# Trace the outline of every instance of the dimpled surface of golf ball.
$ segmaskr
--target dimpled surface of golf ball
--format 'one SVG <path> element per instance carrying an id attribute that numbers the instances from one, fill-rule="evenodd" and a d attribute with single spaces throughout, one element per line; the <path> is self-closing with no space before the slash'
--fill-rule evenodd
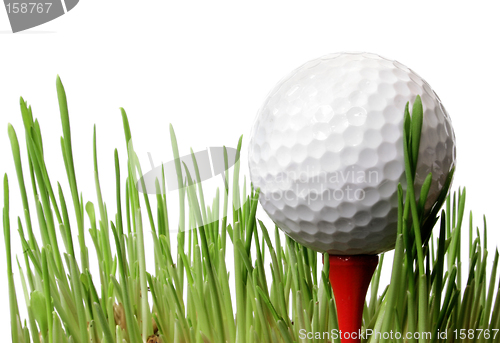
<path id="1" fill-rule="evenodd" d="M 404 107 L 408 101 L 412 105 L 417 95 L 421 96 L 423 107 L 423 123 L 415 184 L 418 191 L 428 173 L 432 172 L 432 182 L 426 203 L 427 213 L 436 201 L 451 168 L 455 165 L 455 138 L 450 119 L 439 98 L 426 81 L 414 72 L 400 63 L 370 53 L 337 53 L 307 62 L 283 79 L 271 92 L 259 112 L 252 131 L 249 149 L 249 168 L 253 185 L 260 188 L 260 201 L 265 211 L 284 232 L 296 241 L 317 251 L 338 255 L 377 254 L 394 248 L 397 228 L 397 188 L 399 182 L 406 190 L 406 180 L 404 171 L 403 136 Z"/>

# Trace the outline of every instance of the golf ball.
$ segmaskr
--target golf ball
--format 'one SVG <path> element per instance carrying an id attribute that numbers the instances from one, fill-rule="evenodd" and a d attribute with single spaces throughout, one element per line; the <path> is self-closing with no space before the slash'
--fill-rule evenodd
<path id="1" fill-rule="evenodd" d="M 397 228 L 397 187 L 400 182 L 406 190 L 403 147 L 403 125 L 405 104 L 410 101 L 410 109 L 417 95 L 421 96 L 423 107 L 423 122 L 415 183 L 417 193 L 428 174 L 432 171 L 432 182 L 425 207 L 428 212 L 437 199 L 445 181 L 456 160 L 455 137 L 450 118 L 439 98 L 426 81 L 410 69 L 398 62 L 371 53 L 336 53 L 307 62 L 284 78 L 270 93 L 259 111 L 252 131 L 249 149 L 249 163 L 251 180 L 254 186 L 260 188 L 260 203 L 271 218 L 284 232 L 296 241 L 314 250 L 336 255 L 377 254 L 394 248 Z"/>

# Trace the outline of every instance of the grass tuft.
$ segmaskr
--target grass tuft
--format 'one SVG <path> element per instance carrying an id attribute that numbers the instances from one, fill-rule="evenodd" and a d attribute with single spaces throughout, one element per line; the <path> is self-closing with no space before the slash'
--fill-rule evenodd
<path id="1" fill-rule="evenodd" d="M 181 163 L 175 132 L 170 125 L 171 142 L 180 189 L 178 195 L 179 223 L 176 235 L 171 235 L 164 174 L 156 184 L 157 195 L 139 194 L 138 181 L 145 188 L 140 165 L 132 143 L 132 133 L 125 110 L 121 110 L 128 160 L 122 165 L 115 150 L 116 209 L 111 216 L 101 193 L 97 159 L 98 137 L 96 127 L 93 132 L 94 176 L 97 199 L 85 203 L 77 185 L 72 146 L 70 120 L 66 94 L 59 76 L 56 83 L 62 125 L 61 150 L 63 157 L 70 193 L 65 195 L 59 182 L 56 191 L 47 171 L 44 155 L 55 152 L 44 151 L 40 127 L 27 103 L 21 98 L 20 105 L 27 149 L 22 153 L 15 129 L 9 124 L 8 130 L 23 211 L 17 221 L 24 265 L 18 263 L 23 292 L 15 288 L 12 266 L 9 178 L 4 177 L 3 223 L 10 299 L 11 334 L 13 342 L 135 343 L 139 342 L 236 343 L 279 342 L 340 342 L 339 338 L 331 335 L 338 327 L 335 303 L 329 279 L 329 259 L 284 237 L 277 227 L 269 228 L 256 217 L 259 190 L 240 183 L 239 157 L 243 138 L 238 141 L 235 167 L 232 177 L 226 169 L 221 197 L 218 189 L 212 201 L 205 199 L 197 163 L 192 151 L 194 172 Z M 417 96 L 411 114 L 407 105 L 404 112 L 404 137 L 405 169 L 408 187 L 405 193 L 399 185 L 398 192 L 399 218 L 391 280 L 385 289 L 379 289 L 384 254 L 372 279 L 370 300 L 366 302 L 363 317 L 363 330 L 385 332 L 420 333 L 420 338 L 389 338 L 369 336 L 362 342 L 434 342 L 441 341 L 500 342 L 500 294 L 496 278 L 499 255 L 495 250 L 493 267 L 487 271 L 488 256 L 485 218 L 483 232 L 474 229 L 471 216 L 469 232 L 467 283 L 462 285 L 462 251 L 460 242 L 466 194 L 465 188 L 452 195 L 448 194 L 453 170 L 436 204 L 427 215 L 423 206 L 432 180 L 430 175 L 420 190 L 414 190 L 414 181 L 423 116 L 422 100 Z M 20 319 L 17 294 L 23 294 L 28 316 L 25 322 Z M 145 232 L 151 232 L 154 250 L 145 251 Z M 98 256 L 98 266 L 89 266 L 89 249 Z M 87 217 L 92 246 L 85 240 L 85 216 Z M 75 212 L 74 219 L 69 216 L 66 199 L 71 199 Z M 146 257 L 154 260 L 154 271 L 146 271 Z M 234 271 L 227 271 L 225 262 L 231 258 L 234 263 Z M 309 339 L 304 332 L 328 333 Z M 27 155 L 28 167 L 22 165 L 21 154 Z M 317 264 L 320 256 L 326 262 L 322 267 Z M 31 180 L 31 192 L 26 185 L 24 180 Z M 30 196 L 36 208 L 30 208 Z"/>

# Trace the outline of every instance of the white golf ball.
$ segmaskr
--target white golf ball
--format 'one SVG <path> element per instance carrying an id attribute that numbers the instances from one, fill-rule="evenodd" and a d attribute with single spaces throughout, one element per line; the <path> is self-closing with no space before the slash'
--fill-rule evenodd
<path id="1" fill-rule="evenodd" d="M 410 101 L 410 109 L 417 95 L 421 96 L 423 107 L 423 123 L 415 184 L 418 191 L 428 173 L 432 172 L 432 183 L 426 204 L 427 212 L 435 202 L 456 159 L 455 137 L 450 118 L 439 98 L 426 81 L 414 72 L 400 63 L 370 53 L 337 53 L 307 62 L 284 78 L 270 93 L 259 112 L 254 125 L 249 146 L 249 163 L 251 180 L 254 186 L 261 188 L 260 201 L 265 211 L 284 232 L 298 242 L 317 251 L 338 255 L 377 254 L 394 248 L 397 228 L 397 187 L 400 182 L 406 190 L 403 147 L 403 114 L 406 103 Z"/>

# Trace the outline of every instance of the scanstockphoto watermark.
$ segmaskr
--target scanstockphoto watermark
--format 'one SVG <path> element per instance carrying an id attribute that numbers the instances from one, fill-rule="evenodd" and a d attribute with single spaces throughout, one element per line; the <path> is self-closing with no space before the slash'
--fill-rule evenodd
<path id="1" fill-rule="evenodd" d="M 261 189 L 260 197 L 276 200 L 284 199 L 288 204 L 298 201 L 312 203 L 319 201 L 329 201 L 333 202 L 346 201 L 354 202 L 364 200 L 366 196 L 365 189 L 368 187 L 378 185 L 381 178 L 377 170 L 371 170 L 361 169 L 355 166 L 351 166 L 338 171 L 328 172 L 316 166 L 307 166 L 299 171 L 290 171 L 273 176 L 257 168 L 251 171 L 253 186 L 268 188 L 265 190 Z M 128 143 L 128 155 L 133 167 L 132 177 L 138 191 L 143 193 L 161 195 L 173 191 L 178 191 L 186 195 L 189 187 L 197 187 L 203 182 L 213 178 L 217 178 L 222 181 L 223 190 L 229 197 L 229 168 L 240 169 L 240 154 L 237 148 L 225 147 L 211 147 L 182 156 L 178 156 L 169 162 L 156 164 L 151 153 L 147 153 L 150 169 L 143 171 L 139 162 L 139 157 L 134 148 L 132 139 Z M 238 209 L 245 203 L 238 197 L 231 196 L 232 208 Z M 266 180 L 259 179 L 259 175 L 266 175 Z M 213 217 L 213 221 L 220 219 Z"/>
<path id="2" fill-rule="evenodd" d="M 378 340 L 383 339 L 423 339 L 430 340 L 433 335 L 429 332 L 407 332 L 403 333 L 396 331 L 382 332 L 377 330 L 369 329 L 363 331 L 359 330 L 356 332 L 350 332 L 333 329 L 331 331 L 317 332 L 308 331 L 302 328 L 299 332 L 299 339 L 306 340 L 321 339 L 336 340 L 340 339 L 342 340 L 355 339 L 353 340 L 361 339 L 363 340 L 373 338 Z"/>
<path id="3" fill-rule="evenodd" d="M 310 205 L 312 203 L 316 201 L 361 201 L 365 199 L 366 195 L 366 191 L 362 188 L 353 187 L 349 184 L 342 188 L 334 189 L 328 187 L 322 184 L 314 188 L 303 187 L 296 183 L 292 188 L 286 191 L 278 190 L 273 192 L 261 193 L 261 195 L 267 200 L 271 200 L 275 201 L 284 200 L 289 203 L 301 199 Z"/>
<path id="4" fill-rule="evenodd" d="M 289 171 L 273 175 L 268 173 L 264 179 L 257 177 L 263 174 L 257 167 L 252 172 L 254 176 L 254 183 L 258 185 L 262 184 L 269 188 L 261 194 L 267 199 L 275 201 L 284 200 L 289 203 L 299 199 L 305 200 L 308 204 L 318 200 L 325 201 L 360 201 L 364 199 L 366 195 L 365 191 L 366 187 L 377 185 L 380 179 L 378 170 L 358 170 L 353 166 L 342 170 L 329 172 L 308 166 L 300 171 Z"/>
<path id="5" fill-rule="evenodd" d="M 332 186 L 339 186 L 347 183 L 354 184 L 360 184 L 375 185 L 379 183 L 380 178 L 378 170 L 365 170 L 357 168 L 357 166 L 351 166 L 341 170 L 327 171 L 315 166 L 306 166 L 300 170 L 291 170 L 273 175 L 272 173 L 263 172 L 258 166 L 251 169 L 251 172 L 256 182 L 262 181 L 269 182 L 276 184 L 300 183 L 303 184 L 328 184 Z M 266 175 L 264 180 L 262 180 L 261 175 Z"/>
<path id="6" fill-rule="evenodd" d="M 406 340 L 419 339 L 429 340 L 433 339 L 446 340 L 449 338 L 465 340 L 464 339 L 476 340 L 474 339 L 495 339 L 500 329 L 459 329 L 444 331 L 439 330 L 433 334 L 430 332 L 401 332 L 392 330 L 385 332 L 371 329 L 359 330 L 356 332 L 345 332 L 340 330 L 332 329 L 331 331 L 315 332 L 302 329 L 299 332 L 299 339 L 304 340 L 324 339 L 333 340 L 341 339 L 342 340 L 355 339 L 360 339 L 364 340 L 373 338 L 378 340 L 385 339 L 394 339 L 398 340 L 402 339 Z"/>
<path id="7" fill-rule="evenodd" d="M 393 330 L 386 332 L 370 329 L 364 330 L 359 330 L 355 332 L 350 332 L 333 329 L 331 331 L 317 332 L 308 331 L 302 328 L 299 332 L 299 339 L 306 340 L 320 339 L 337 340 L 339 339 L 344 340 L 352 339 L 356 340 L 358 339 L 363 340 L 373 338 L 378 340 L 383 339 L 423 339 L 430 340 L 433 335 L 429 332 L 407 332 L 403 333 Z"/>

